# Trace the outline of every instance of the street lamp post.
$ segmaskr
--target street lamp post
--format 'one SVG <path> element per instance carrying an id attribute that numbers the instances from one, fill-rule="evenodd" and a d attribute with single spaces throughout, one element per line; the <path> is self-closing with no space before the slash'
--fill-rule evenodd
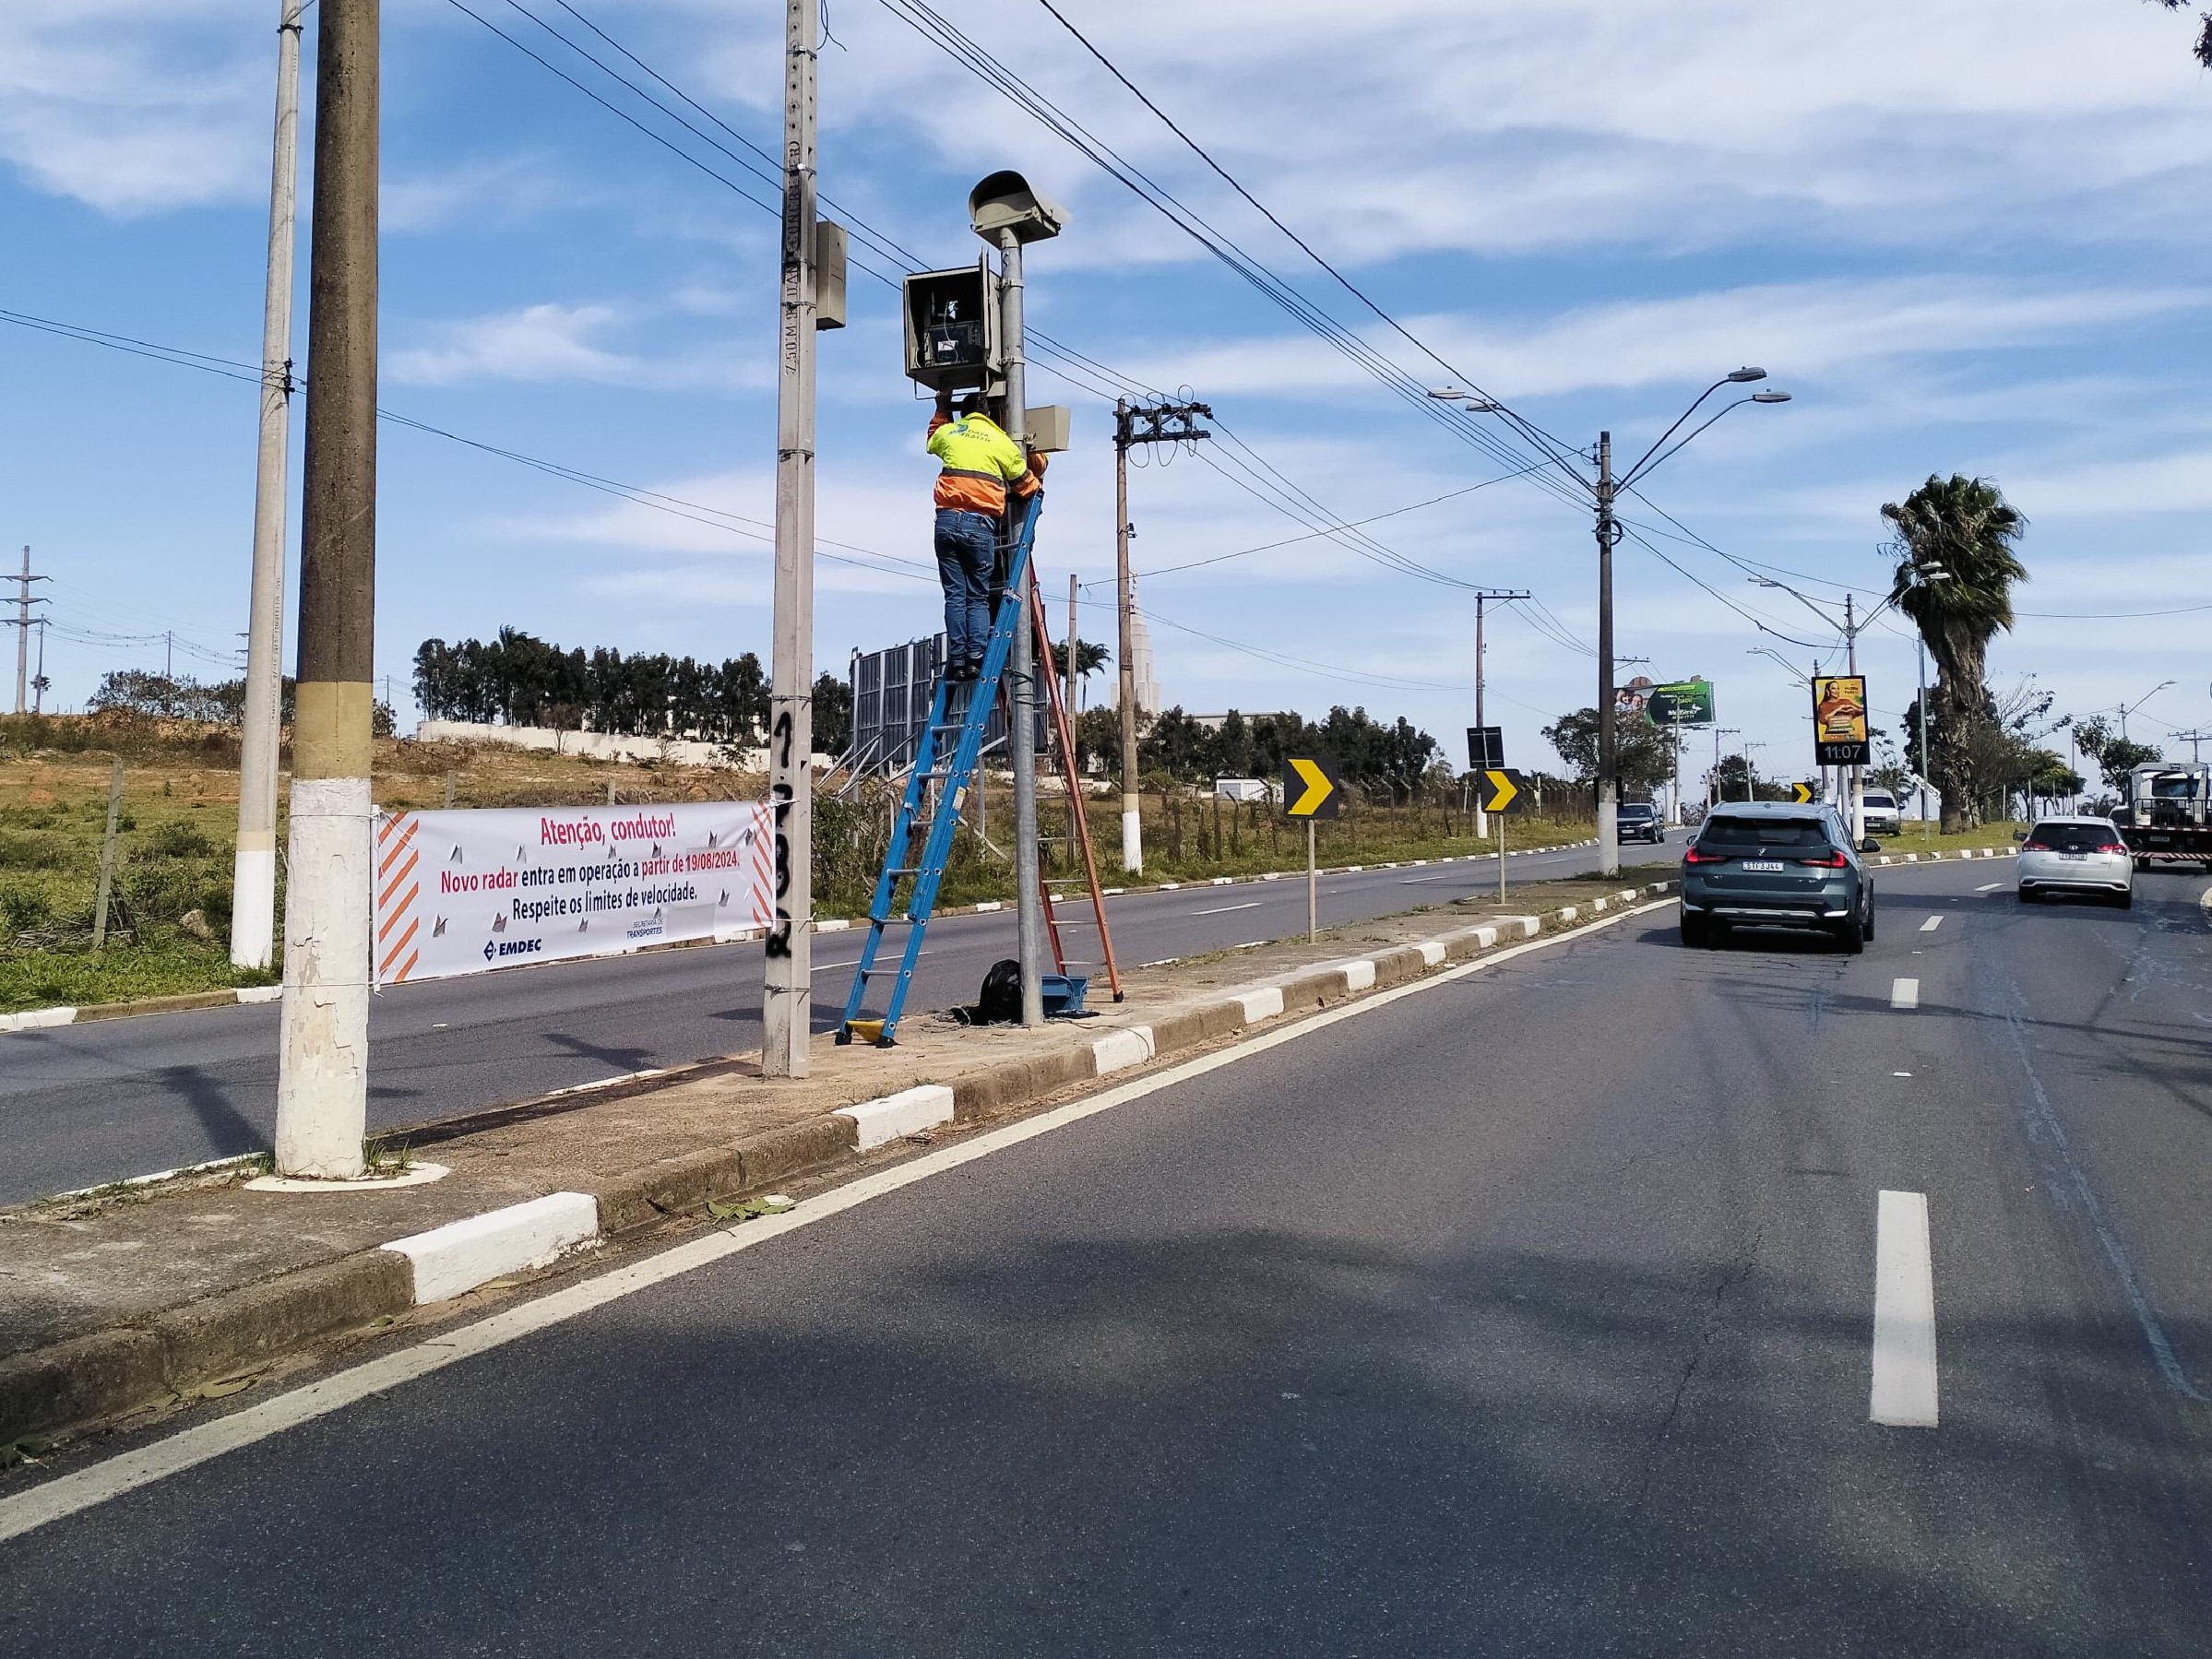
<path id="1" fill-rule="evenodd" d="M 1723 386 L 1764 381 L 1766 370 L 1748 366 L 1728 373 L 1707 388 L 1634 464 L 1617 475 L 1612 465 L 1610 431 L 1600 433 L 1595 456 L 1596 474 L 1594 481 L 1547 436 L 1499 401 L 1450 386 L 1430 390 L 1430 397 L 1460 403 L 1470 412 L 1501 415 L 1547 456 L 1590 500 L 1595 512 L 1599 580 L 1597 828 L 1600 873 L 1609 877 L 1619 872 L 1617 831 L 1619 795 L 1617 731 L 1612 653 L 1612 552 L 1624 532 L 1615 512 L 1616 499 L 1731 410 L 1746 403 L 1780 404 L 1790 400 L 1789 392 L 1764 391 L 1727 403 L 1683 436 L 1675 437 L 1707 400 Z"/>
<path id="2" fill-rule="evenodd" d="M 2175 682 L 2170 679 L 2157 685 L 2131 705 L 2123 703 L 2118 706 L 2121 727 L 2121 736 L 2123 741 L 2128 738 L 2127 720 L 2131 713 L 2138 711 L 2147 703 L 2165 689 L 2170 689 Z"/>

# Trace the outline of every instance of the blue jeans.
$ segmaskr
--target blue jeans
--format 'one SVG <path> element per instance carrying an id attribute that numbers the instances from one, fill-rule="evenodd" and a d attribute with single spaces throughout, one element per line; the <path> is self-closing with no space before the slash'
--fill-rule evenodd
<path id="1" fill-rule="evenodd" d="M 999 526 L 997 519 L 970 510 L 940 510 L 935 515 L 934 543 L 945 601 L 947 665 L 981 662 L 992 627 L 991 586 Z"/>

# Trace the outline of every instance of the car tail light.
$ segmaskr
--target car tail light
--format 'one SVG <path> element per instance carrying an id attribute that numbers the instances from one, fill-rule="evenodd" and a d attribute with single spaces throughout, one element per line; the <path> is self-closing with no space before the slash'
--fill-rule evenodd
<path id="1" fill-rule="evenodd" d="M 1802 866 L 1816 868 L 1839 869 L 1848 867 L 1848 860 L 1841 849 L 1831 850 L 1825 857 L 1802 859 L 1797 860 Z"/>
<path id="2" fill-rule="evenodd" d="M 1719 851 L 1703 851 L 1695 844 L 1685 848 L 1684 862 L 1691 864 L 1709 864 L 1728 861 L 1731 855 Z"/>
<path id="3" fill-rule="evenodd" d="M 2120 842 L 2107 842 L 2098 846 L 2095 850 L 2099 854 L 2115 855 L 2124 855 L 2128 850 L 2125 845 Z"/>

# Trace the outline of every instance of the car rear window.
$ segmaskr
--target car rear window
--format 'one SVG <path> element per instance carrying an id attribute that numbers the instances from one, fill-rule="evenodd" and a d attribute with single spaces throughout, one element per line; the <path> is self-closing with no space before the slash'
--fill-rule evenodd
<path id="1" fill-rule="evenodd" d="M 1700 847 L 1825 847 L 1829 841 L 1823 824 L 1819 820 L 1757 819 L 1720 817 L 1709 820 L 1699 836 Z"/>
<path id="2" fill-rule="evenodd" d="M 1864 806 L 1885 809 L 1894 808 L 1897 803 L 1892 797 L 1885 793 L 1866 792 L 1861 797 Z"/>
<path id="3" fill-rule="evenodd" d="M 2094 851 L 2117 840 L 2114 833 L 2099 825 L 2057 824 L 2038 824 L 2030 833 L 2025 845 L 2033 849 L 2078 853 Z"/>

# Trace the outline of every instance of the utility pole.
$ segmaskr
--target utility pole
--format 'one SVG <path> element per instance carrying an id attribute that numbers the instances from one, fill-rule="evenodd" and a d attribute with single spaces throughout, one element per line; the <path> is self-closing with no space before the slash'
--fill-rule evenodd
<path id="1" fill-rule="evenodd" d="M 1127 458 L 1130 448 L 1138 444 L 1203 440 L 1211 434 L 1194 424 L 1197 417 L 1212 418 L 1210 407 L 1201 403 L 1131 405 L 1124 398 L 1116 404 L 1117 607 L 1119 619 L 1118 670 L 1122 799 L 1123 867 L 1127 873 L 1140 873 L 1143 868 L 1139 786 L 1136 689 L 1134 658 L 1134 587 L 1129 555 L 1130 526 L 1127 497 Z"/>
<path id="2" fill-rule="evenodd" d="M 811 1028 L 812 627 L 815 481 L 816 181 L 816 7 L 815 0 L 787 0 L 784 176 L 783 181 L 770 754 L 770 800 L 774 827 L 774 916 L 766 941 L 763 1072 L 769 1077 L 804 1078 L 808 1074 Z"/>
<path id="3" fill-rule="evenodd" d="M 2175 741 L 2186 741 L 2191 743 L 2193 764 L 2202 760 L 2199 745 L 2208 735 L 2194 729 L 2187 731 L 2175 732 L 2172 735 Z"/>
<path id="4" fill-rule="evenodd" d="M 1917 732 L 1919 755 L 1920 803 L 1924 835 L 1929 823 L 1928 770 L 1928 729 L 1930 723 L 1926 670 L 1925 637 L 1915 636 L 1919 680 Z M 2070 728 L 2070 751 L 2073 734 Z"/>
<path id="5" fill-rule="evenodd" d="M 1490 601 L 1508 602 L 1531 598 L 1528 591 L 1480 591 L 1476 596 L 1477 612 L 1475 647 L 1475 724 L 1479 729 L 1487 726 L 1485 712 L 1485 606 Z M 1479 839 L 1487 838 L 1490 833 L 1487 812 L 1482 802 L 1482 795 L 1478 791 L 1475 807 L 1474 835 Z"/>
<path id="6" fill-rule="evenodd" d="M 1003 601 L 1017 607 L 1012 650 L 1009 739 L 1015 786 L 1015 835 L 1021 1025 L 1029 1029 L 1042 1025 L 1041 976 L 1045 943 L 1045 922 L 1040 880 L 1036 785 L 1035 713 L 1039 690 L 1031 595 L 1036 577 L 1033 555 Z M 1001 338 L 1005 413 L 1005 429 L 1019 452 L 1027 456 L 1026 377 L 1023 307 L 1023 243 L 1015 228 L 1006 225 L 996 232 L 1001 257 Z"/>
<path id="7" fill-rule="evenodd" d="M 42 616 L 38 620 L 39 640 L 35 671 L 31 682 L 34 714 L 42 714 L 42 699 L 44 691 L 49 688 L 50 682 L 44 672 L 43 660 L 47 629 L 47 618 Z"/>
<path id="8" fill-rule="evenodd" d="M 1078 618 L 1078 585 L 1076 572 L 1070 571 L 1068 580 L 1067 620 L 1064 648 L 1065 654 L 1064 706 L 1067 712 L 1072 728 L 1076 709 L 1076 693 L 1078 681 L 1076 658 Z"/>
<path id="9" fill-rule="evenodd" d="M 1615 487 L 1612 472 L 1610 431 L 1600 433 L 1596 495 L 1599 569 L 1599 751 L 1597 824 L 1600 874 L 1609 877 L 1619 873 L 1619 856 L 1617 836 L 1618 766 L 1613 654 L 1612 551 L 1622 534 L 1613 515 Z"/>
<path id="10" fill-rule="evenodd" d="M 18 614 L 13 624 L 18 628 L 18 642 L 15 712 L 19 715 L 28 712 L 29 679 L 29 643 L 32 605 L 46 603 L 43 598 L 32 598 L 31 587 L 32 583 L 51 580 L 46 575 L 32 575 L 30 566 L 30 548 L 26 544 L 22 550 L 21 575 L 12 578 L 18 584 Z"/>
<path id="11" fill-rule="evenodd" d="M 1722 738 L 1727 735 L 1742 735 L 1742 729 L 1721 729 L 1716 724 L 1714 728 L 1715 753 L 1711 793 L 1713 804 L 1720 804 L 1725 799 L 1725 788 L 1722 777 L 1721 761 Z M 1749 763 L 1746 755 L 1747 768 Z"/>
<path id="12" fill-rule="evenodd" d="M 380 0 L 322 0 L 318 48 L 308 335 L 310 378 L 303 456 L 302 575 L 283 998 L 275 1153 L 279 1174 L 350 1179 L 363 1173 L 372 927 L 373 828 L 371 816 L 377 350 Z"/>
<path id="13" fill-rule="evenodd" d="M 279 0 L 279 53 L 267 263 L 262 372 L 241 763 L 239 821 L 234 859 L 231 959 L 235 966 L 264 970 L 273 958 L 276 871 L 276 829 L 280 741 L 283 601 L 296 211 L 300 57 L 304 0 Z"/>

